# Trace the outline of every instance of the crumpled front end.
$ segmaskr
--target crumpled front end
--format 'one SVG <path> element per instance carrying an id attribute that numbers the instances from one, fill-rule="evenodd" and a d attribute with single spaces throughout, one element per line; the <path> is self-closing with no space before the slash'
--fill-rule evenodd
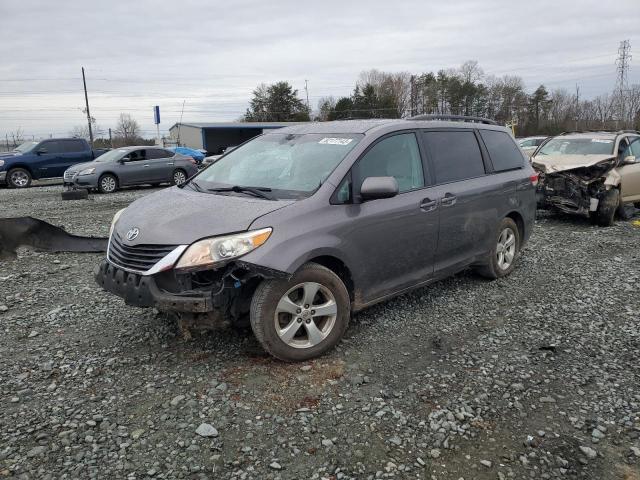
<path id="1" fill-rule="evenodd" d="M 533 166 L 538 173 L 539 177 L 536 194 L 538 209 L 556 209 L 563 212 L 588 216 L 590 212 L 595 212 L 598 208 L 599 203 L 606 191 L 617 183 L 608 177 L 614 177 L 615 160 L 611 160 L 587 167 L 583 167 L 560 171 L 554 171 L 546 166 L 534 161 Z"/>

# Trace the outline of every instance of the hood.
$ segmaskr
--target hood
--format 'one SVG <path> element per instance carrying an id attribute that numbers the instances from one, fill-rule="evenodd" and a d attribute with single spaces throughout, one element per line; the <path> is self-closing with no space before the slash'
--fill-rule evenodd
<path id="1" fill-rule="evenodd" d="M 294 200 L 270 200 L 234 195 L 200 193 L 192 190 L 173 187 L 146 196 L 135 201 L 123 212 L 117 222 L 115 230 L 122 239 L 126 239 L 126 233 L 133 227 L 139 228 L 139 236 L 132 242 L 124 240 L 126 244 L 136 245 L 145 244 L 186 245 L 205 237 L 221 235 L 247 230 L 253 221 L 259 217 L 294 203 Z"/>
<path id="2" fill-rule="evenodd" d="M 2 152 L 4 153 L 0 153 L 0 159 L 3 159 L 12 157 L 16 156 L 20 156 L 21 154 L 17 152 Z"/>
<path id="3" fill-rule="evenodd" d="M 603 161 L 616 158 L 614 156 L 606 154 L 591 154 L 587 155 L 577 154 L 569 155 L 538 155 L 532 158 L 532 163 L 533 167 L 546 173 L 552 173 L 593 166 Z"/>
<path id="4" fill-rule="evenodd" d="M 67 169 L 67 171 L 72 172 L 78 172 L 87 168 L 93 168 L 106 164 L 103 162 L 98 162 L 92 161 L 90 162 L 86 162 L 72 165 L 72 166 Z"/>

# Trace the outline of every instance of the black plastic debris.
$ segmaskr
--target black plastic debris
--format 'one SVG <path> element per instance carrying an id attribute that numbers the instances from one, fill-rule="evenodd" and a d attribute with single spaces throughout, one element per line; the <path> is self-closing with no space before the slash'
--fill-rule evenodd
<path id="1" fill-rule="evenodd" d="M 17 248 L 21 246 L 32 248 L 39 251 L 52 252 L 80 252 L 87 253 L 106 252 L 108 238 L 76 236 L 68 233 L 62 228 L 32 217 L 17 217 L 15 218 L 0 218 L 0 259 L 15 258 Z"/>

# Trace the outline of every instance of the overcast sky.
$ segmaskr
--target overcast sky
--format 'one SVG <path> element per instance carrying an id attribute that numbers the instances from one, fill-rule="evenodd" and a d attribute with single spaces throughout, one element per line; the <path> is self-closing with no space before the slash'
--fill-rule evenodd
<path id="1" fill-rule="evenodd" d="M 152 105 L 161 105 L 162 132 L 178 121 L 184 99 L 184 121 L 221 121 L 238 119 L 244 112 L 253 89 L 260 83 L 288 80 L 304 97 L 304 80 L 308 79 L 310 103 L 315 108 L 320 97 L 349 95 L 360 71 L 373 68 L 417 73 L 455 67 L 470 59 L 477 60 L 487 74 L 522 76 L 529 92 L 543 82 L 548 89 L 563 88 L 574 90 L 577 82 L 585 99 L 612 90 L 616 79 L 615 61 L 620 40 L 629 39 L 636 58 L 630 62 L 629 83 L 640 83 L 640 5 L 637 0 L 590 1 L 415 0 L 317 1 L 188 0 L 172 1 L 0 0 L 0 139 L 20 126 L 28 136 L 67 135 L 72 126 L 85 124 L 81 66 L 86 68 L 91 113 L 103 129 L 114 126 L 119 112 L 129 112 L 141 123 L 145 136 L 154 136 Z"/>

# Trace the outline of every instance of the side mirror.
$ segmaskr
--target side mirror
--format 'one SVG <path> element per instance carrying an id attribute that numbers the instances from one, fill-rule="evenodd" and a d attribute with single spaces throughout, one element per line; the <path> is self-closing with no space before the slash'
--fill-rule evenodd
<path id="1" fill-rule="evenodd" d="M 41 147 L 37 149 L 36 154 L 38 155 L 45 154 L 47 153 L 47 149 L 45 147 Z"/>
<path id="2" fill-rule="evenodd" d="M 394 197 L 399 193 L 399 189 L 397 181 L 394 177 L 386 176 L 388 177 L 368 177 L 364 179 L 360 190 L 360 194 L 363 201 L 370 200 L 388 198 Z"/>
<path id="3" fill-rule="evenodd" d="M 626 156 L 623 160 L 623 164 L 635 164 L 637 160 L 635 156 L 631 155 L 630 156 Z"/>
<path id="4" fill-rule="evenodd" d="M 130 160 L 130 157 L 126 156 L 127 157 L 124 157 L 118 160 L 118 164 L 119 163 L 124 165 L 126 161 Z"/>

